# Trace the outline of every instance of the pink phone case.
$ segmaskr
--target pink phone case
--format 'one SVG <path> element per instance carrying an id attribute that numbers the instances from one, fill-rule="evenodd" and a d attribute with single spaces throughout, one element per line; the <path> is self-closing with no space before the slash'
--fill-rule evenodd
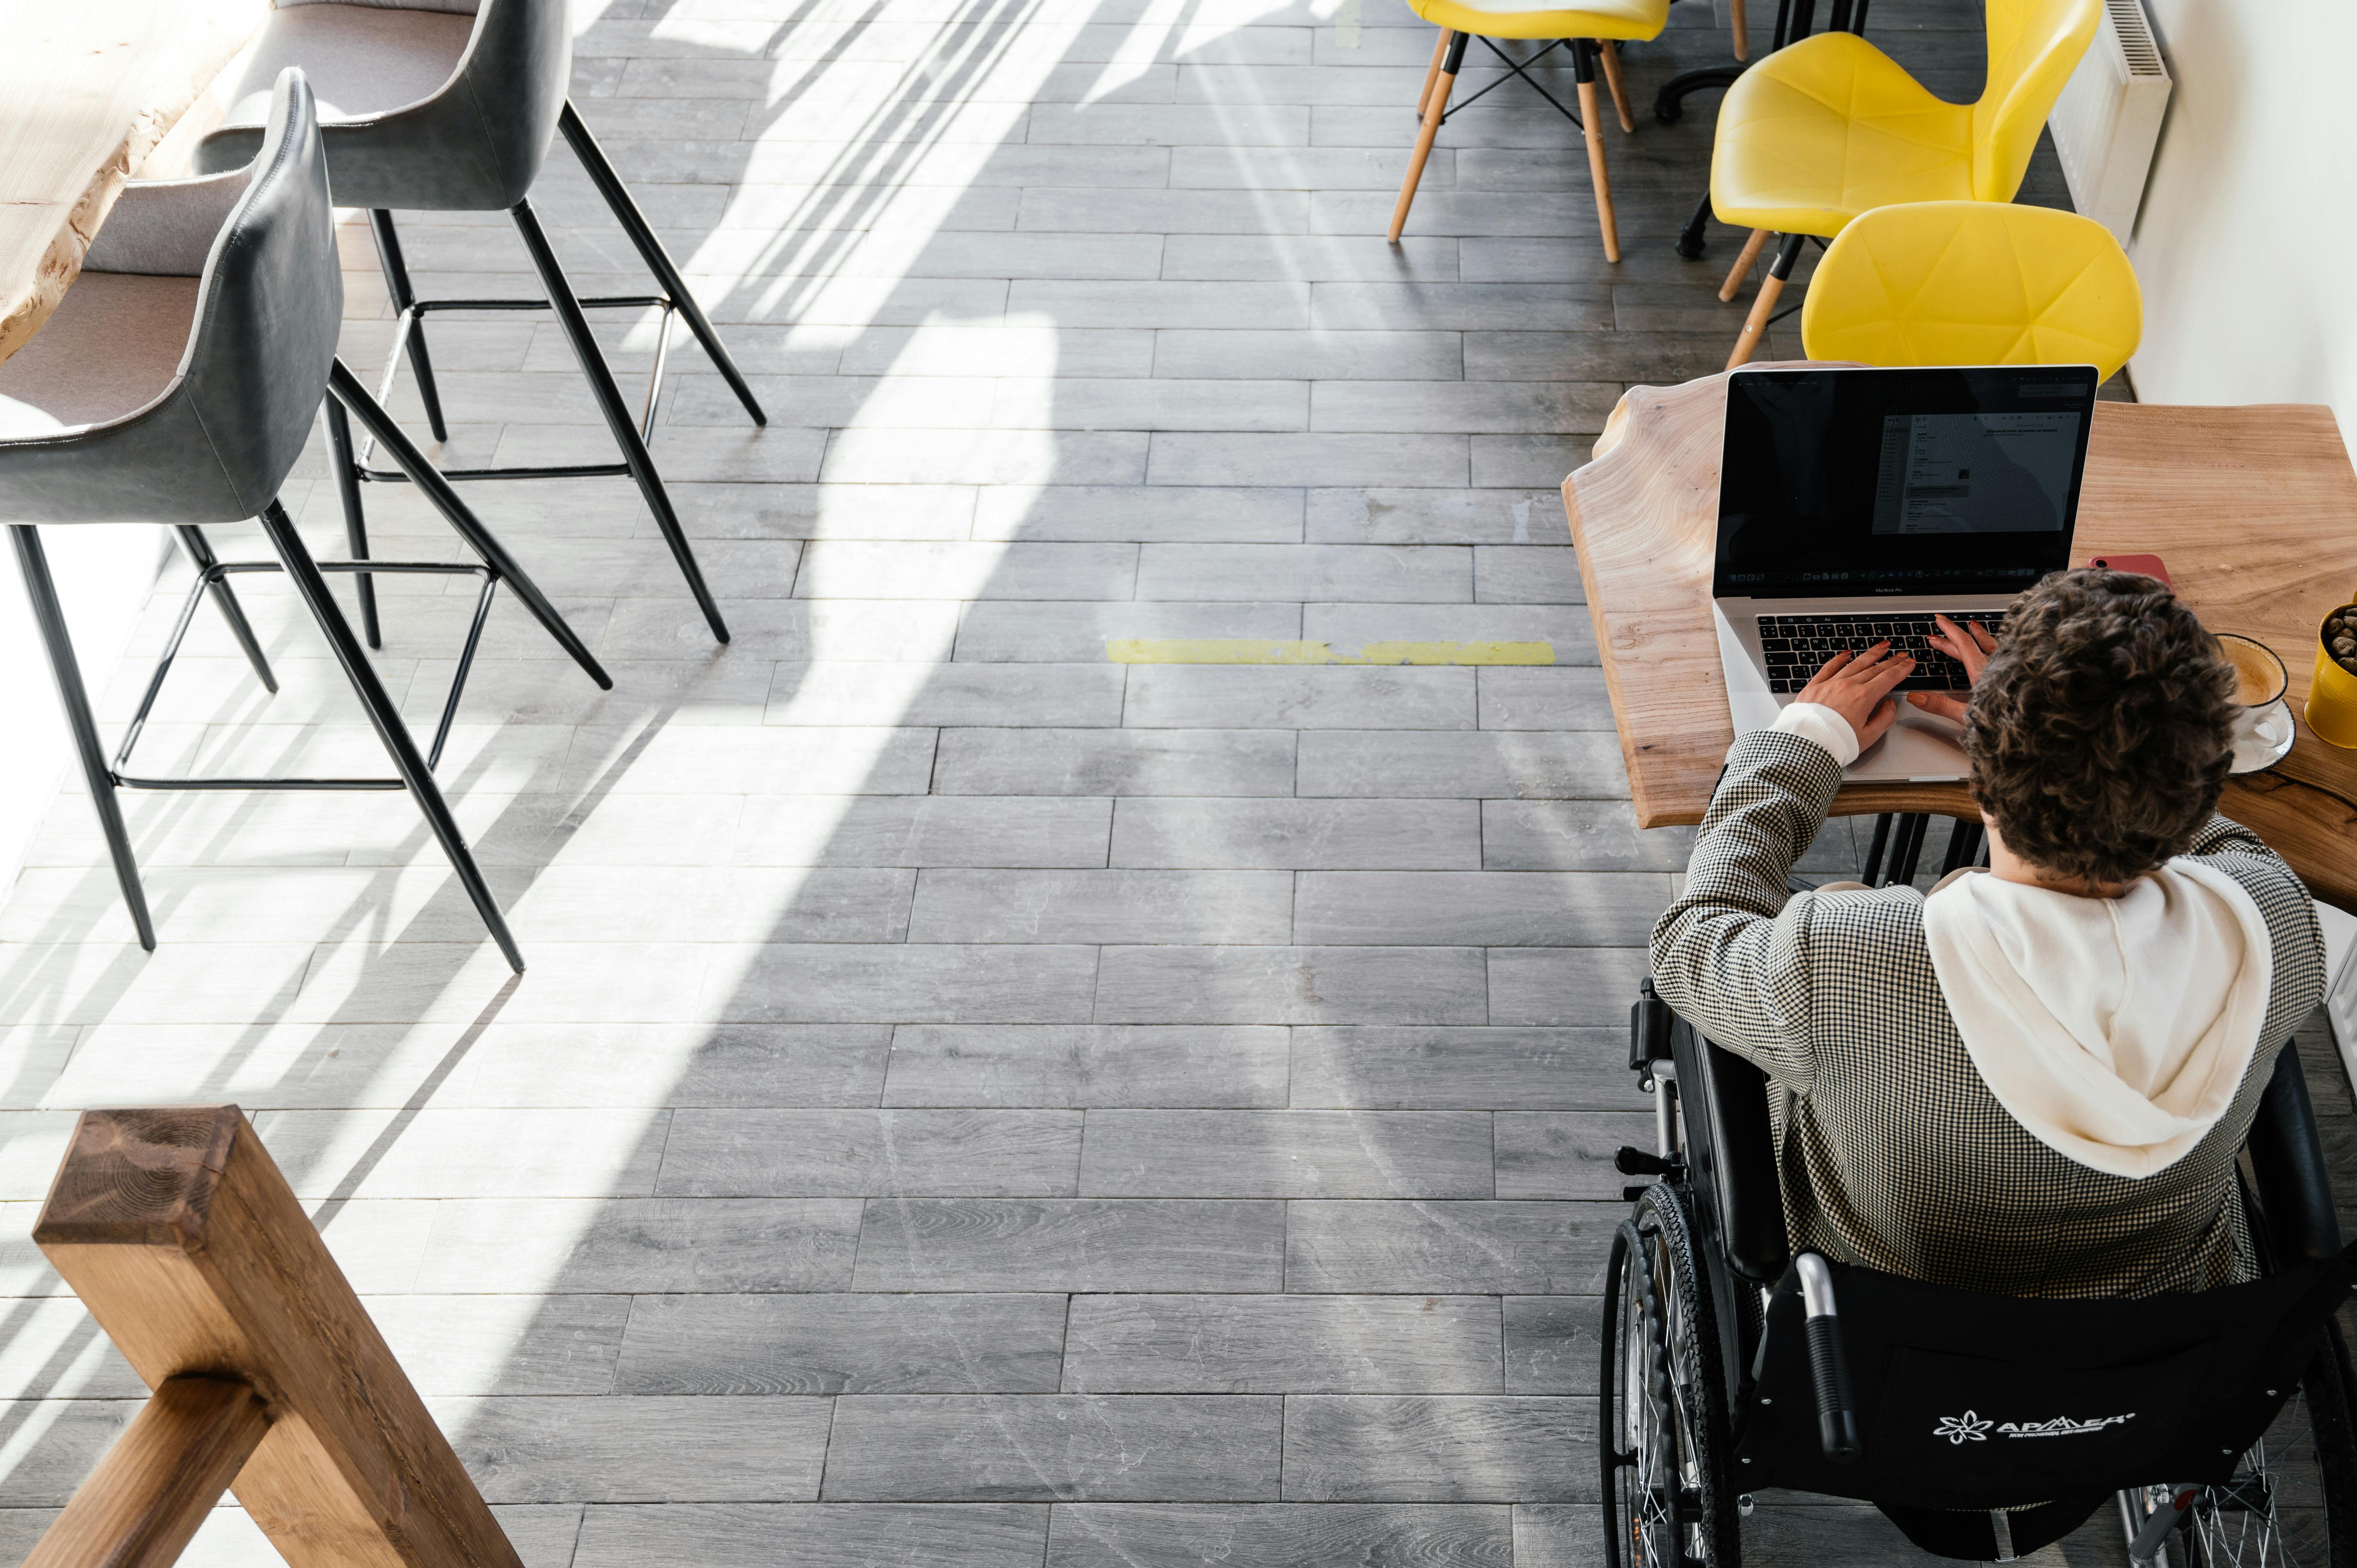
<path id="1" fill-rule="evenodd" d="M 2173 583 L 2161 558 L 2152 554 L 2110 553 L 2089 560 L 2090 566 L 2128 573 L 2141 574 L 2156 578 L 2173 590 Z"/>

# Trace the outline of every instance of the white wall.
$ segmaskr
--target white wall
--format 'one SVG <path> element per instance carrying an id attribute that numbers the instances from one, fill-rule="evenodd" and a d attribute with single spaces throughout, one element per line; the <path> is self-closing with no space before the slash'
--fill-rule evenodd
<path id="1" fill-rule="evenodd" d="M 2129 371 L 2141 401 L 2175 403 L 2322 403 L 2333 406 L 2347 439 L 2357 426 L 2357 6 L 2349 0 L 2146 0 L 2175 83 L 2155 165 L 2129 252 L 2145 293 L 2145 338 Z M 2341 569 L 2357 581 L 2357 560 Z"/>
<path id="2" fill-rule="evenodd" d="M 13 547 L 0 542 L 0 897 L 12 885 L 60 779 L 74 764 L 72 751 L 46 659 L 25 596 Z M 169 534 L 151 523 L 44 528 L 41 537 L 69 622 L 86 685 L 96 703 L 156 583 Z M 101 722 L 102 739 L 110 749 L 119 739 L 119 726 Z"/>

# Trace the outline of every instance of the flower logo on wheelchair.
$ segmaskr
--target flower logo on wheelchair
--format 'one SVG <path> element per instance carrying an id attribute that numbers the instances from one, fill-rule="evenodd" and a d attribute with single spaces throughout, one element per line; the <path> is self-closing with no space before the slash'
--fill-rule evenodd
<path id="1" fill-rule="evenodd" d="M 1993 1421 L 1979 1417 L 1975 1411 L 1968 1410 L 1960 1416 L 1952 1415 L 1941 1417 L 1932 1434 L 1935 1438 L 1945 1437 L 1956 1447 L 1967 1442 L 1984 1442 L 1994 1424 Z"/>

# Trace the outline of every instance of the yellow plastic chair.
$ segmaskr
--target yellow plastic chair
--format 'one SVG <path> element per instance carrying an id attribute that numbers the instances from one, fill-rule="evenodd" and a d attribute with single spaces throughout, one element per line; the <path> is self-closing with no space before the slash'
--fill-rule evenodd
<path id="1" fill-rule="evenodd" d="M 1422 124 L 1389 229 L 1389 241 L 1398 243 L 1439 126 L 1448 114 L 1449 96 L 1470 38 L 1480 38 L 1500 59 L 1583 129 L 1605 254 L 1611 263 L 1620 259 L 1601 132 L 1595 81 L 1600 60 L 1624 133 L 1635 129 L 1614 48 L 1614 40 L 1651 40 L 1663 29 L 1670 0 L 1593 0 L 1577 9 L 1517 9 L 1503 2 L 1485 5 L 1479 0 L 1408 0 L 1415 13 L 1441 28 L 1416 110 Z M 1568 44 L 1573 57 L 1579 110 L 1575 116 L 1525 72 L 1526 69 L 1556 47 Z M 1552 40 L 1529 60 L 1514 61 L 1492 39 Z"/>
<path id="2" fill-rule="evenodd" d="M 2050 209 L 1967 199 L 1884 207 L 1856 217 L 1833 242 L 1813 276 L 1802 315 L 1803 339 L 1808 358 L 1889 366 L 2093 363 L 2106 380 L 2134 354 L 2141 337 L 2141 294 L 2135 273 L 2111 231 L 2090 219 Z"/>
<path id="3" fill-rule="evenodd" d="M 1757 230 L 1720 296 L 1730 299 L 1769 231 L 1783 237 L 1729 361 L 1730 368 L 1750 359 L 1807 236 L 1832 239 L 1862 212 L 1896 204 L 1943 201 L 2010 202 L 2018 188 L 2045 120 L 2095 32 L 2103 0 L 1986 0 L 1987 69 L 1985 91 L 1972 104 L 1953 104 L 1932 95 L 1887 56 L 1856 34 L 1835 30 L 1804 38 L 1758 61 L 1727 90 L 1720 109 L 1712 159 L 1711 205 L 1719 220 Z"/>

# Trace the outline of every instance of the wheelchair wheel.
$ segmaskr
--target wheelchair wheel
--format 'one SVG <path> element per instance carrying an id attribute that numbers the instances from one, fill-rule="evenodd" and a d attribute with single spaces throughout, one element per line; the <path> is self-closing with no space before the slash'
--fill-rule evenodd
<path id="1" fill-rule="evenodd" d="M 1740 1556 L 1738 1505 L 1730 1476 L 1732 1436 L 1724 1401 L 1713 1305 L 1694 1242 L 1687 1199 L 1676 1186 L 1657 1182 L 1640 1197 L 1633 1217 L 1618 1227 L 1608 1262 L 1599 1393 L 1601 1488 L 1605 1526 L 1618 1568 L 1737 1568 Z"/>
<path id="2" fill-rule="evenodd" d="M 2244 1455 L 2232 1482 L 2201 1489 L 2175 1532 L 2179 1562 L 2190 1568 L 2350 1568 L 2357 1563 L 2357 1429 L 2352 1429 L 2348 1357 L 2336 1327 L 2330 1326 L 2298 1390 L 2263 1439 Z"/>

